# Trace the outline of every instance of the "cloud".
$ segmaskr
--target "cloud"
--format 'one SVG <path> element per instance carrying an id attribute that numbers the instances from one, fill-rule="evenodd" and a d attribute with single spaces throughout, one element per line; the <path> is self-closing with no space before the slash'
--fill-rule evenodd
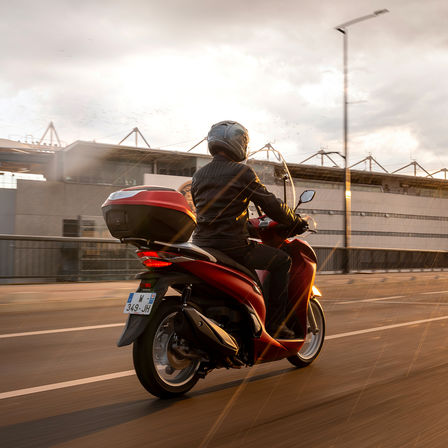
<path id="1" fill-rule="evenodd" d="M 249 128 L 254 149 L 269 142 L 285 153 L 288 160 L 298 162 L 323 146 L 338 151 L 342 144 L 342 35 L 333 29 L 335 25 L 379 8 L 376 0 L 307 2 L 260 0 L 256 2 L 201 0 L 192 1 L 172 0 L 88 1 L 61 0 L 34 2 L 18 0 L 0 5 L 2 35 L 8 35 L 8 45 L 2 44 L 2 71 L 0 75 L 0 126 L 4 134 L 26 134 L 39 128 L 42 133 L 50 119 L 54 121 L 63 139 L 69 142 L 78 138 L 117 142 L 135 126 L 139 127 L 153 146 L 166 146 L 181 142 L 179 149 L 201 140 L 213 122 L 228 118 L 239 120 Z M 410 146 L 415 159 L 426 159 L 435 165 L 446 164 L 444 128 L 448 105 L 445 83 L 448 73 L 446 17 L 448 6 L 444 1 L 396 0 L 390 4 L 391 13 L 349 28 L 350 102 L 349 110 L 353 160 L 360 159 L 375 149 L 384 164 L 400 166 L 407 162 Z M 398 146 L 409 149 L 390 151 Z"/>

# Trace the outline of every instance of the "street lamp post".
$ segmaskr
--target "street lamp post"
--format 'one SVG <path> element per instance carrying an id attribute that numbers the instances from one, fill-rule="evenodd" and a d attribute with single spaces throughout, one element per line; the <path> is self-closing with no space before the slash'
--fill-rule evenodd
<path id="1" fill-rule="evenodd" d="M 344 273 L 350 273 L 350 258 L 351 236 L 351 183 L 349 166 L 348 133 L 348 28 L 349 26 L 362 21 L 377 17 L 379 15 L 389 12 L 386 8 L 376 11 L 371 14 L 356 18 L 334 28 L 343 34 L 343 76 L 344 80 L 343 85 L 343 118 L 344 140 L 344 166 L 345 176 L 344 199 L 344 256 L 343 269 Z"/>

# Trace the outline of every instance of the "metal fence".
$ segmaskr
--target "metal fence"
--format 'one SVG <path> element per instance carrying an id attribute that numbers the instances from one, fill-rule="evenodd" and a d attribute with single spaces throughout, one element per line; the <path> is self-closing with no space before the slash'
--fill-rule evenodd
<path id="1" fill-rule="evenodd" d="M 448 269 L 448 251 L 429 251 L 402 249 L 374 248 L 364 248 L 357 247 L 349 249 L 350 253 L 350 272 L 392 271 L 429 270 L 439 270 Z M 342 272 L 344 260 L 344 248 L 314 247 L 318 257 L 318 270 L 321 272 L 333 272 L 337 273 Z"/>
<path id="2" fill-rule="evenodd" d="M 11 235 L 0 235 L 0 283 L 35 283 L 65 281 L 89 281 L 133 279 L 136 273 L 142 270 L 142 266 L 135 254 L 135 247 L 122 244 L 118 241 L 106 239 L 59 237 L 21 236 Z"/>
<path id="3" fill-rule="evenodd" d="M 37 283 L 63 281 L 92 281 L 132 279 L 143 268 L 135 253 L 135 248 L 109 239 L 0 235 L 0 283 Z M 350 271 L 357 272 L 415 270 L 435 270 L 448 269 L 448 251 L 432 251 L 360 248 L 350 248 Z M 344 249 L 318 246 L 314 246 L 318 256 L 318 271 L 333 273 L 342 272 L 344 257 Z"/>

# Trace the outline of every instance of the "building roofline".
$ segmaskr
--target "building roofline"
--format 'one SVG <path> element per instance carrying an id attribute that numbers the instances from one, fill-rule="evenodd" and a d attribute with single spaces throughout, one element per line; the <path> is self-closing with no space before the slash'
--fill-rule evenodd
<path id="1" fill-rule="evenodd" d="M 101 143 L 93 141 L 76 140 L 76 141 L 67 146 L 62 150 L 65 152 L 70 151 L 75 149 L 79 146 L 84 146 L 89 145 L 89 147 L 95 146 L 99 149 L 120 150 L 128 151 L 138 153 L 151 153 L 164 155 L 171 154 L 175 154 L 184 156 L 189 157 L 195 157 L 202 156 L 200 157 L 212 158 L 207 154 L 191 153 L 184 151 L 157 148 L 139 147 L 123 145 L 106 143 Z"/>
<path id="2" fill-rule="evenodd" d="M 209 154 L 167 149 L 140 147 L 80 140 L 75 141 L 64 148 L 52 146 L 24 143 L 6 139 L 0 139 L 0 153 L 10 153 L 8 157 L 23 158 L 40 154 L 49 156 L 59 152 L 67 153 L 88 147 L 90 151 L 97 149 L 100 157 L 124 159 L 128 157 L 130 161 L 138 160 L 143 156 L 147 157 L 147 162 L 164 159 L 169 163 L 174 163 L 178 160 L 183 160 L 199 158 L 206 159 L 212 159 Z M 372 171 L 351 169 L 352 183 L 372 185 L 384 185 L 399 182 L 402 186 L 423 187 L 434 189 L 448 189 L 448 180 L 440 178 L 417 176 L 395 173 L 388 173 Z M 287 163 L 292 176 L 297 179 L 322 180 L 333 182 L 344 182 L 344 169 L 339 167 L 329 167 L 298 163 Z M 279 162 L 256 159 L 251 159 L 251 163 L 258 165 L 270 166 L 277 170 L 283 165 Z"/>
<path id="3" fill-rule="evenodd" d="M 448 180 L 436 178 L 416 176 L 411 175 L 386 173 L 371 171 L 351 169 L 350 171 L 353 183 L 357 183 L 381 185 L 398 181 L 409 186 L 413 186 L 448 189 Z M 323 179 L 333 181 L 344 182 L 344 178 L 345 172 L 344 168 L 336 167 L 325 167 L 314 165 L 287 163 L 292 176 L 300 178 L 302 176 L 308 179 Z"/>

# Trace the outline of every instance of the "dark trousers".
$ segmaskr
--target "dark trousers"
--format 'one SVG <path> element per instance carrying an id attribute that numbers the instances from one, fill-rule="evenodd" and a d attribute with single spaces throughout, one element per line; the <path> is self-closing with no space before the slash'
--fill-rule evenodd
<path id="1" fill-rule="evenodd" d="M 287 253 L 280 249 L 278 249 L 251 241 L 247 246 L 224 248 L 220 247 L 219 250 L 232 258 L 239 263 L 251 269 L 260 270 L 267 270 L 270 274 L 270 283 L 267 304 L 267 322 L 269 326 L 275 326 L 279 324 L 286 318 L 288 311 L 288 292 L 289 274 L 291 266 L 291 258 Z"/>

